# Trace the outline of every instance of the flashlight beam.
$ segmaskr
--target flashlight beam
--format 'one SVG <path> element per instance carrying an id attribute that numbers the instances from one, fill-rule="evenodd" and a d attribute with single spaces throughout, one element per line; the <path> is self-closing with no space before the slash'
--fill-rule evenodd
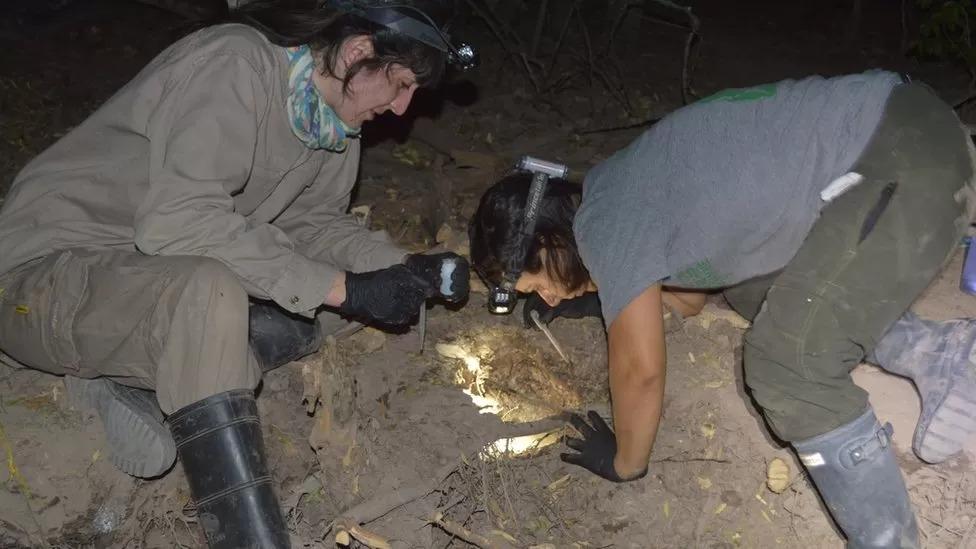
<path id="1" fill-rule="evenodd" d="M 530 317 L 535 324 L 545 335 L 557 352 L 565 362 L 570 363 L 571 362 L 547 326 L 542 323 L 539 317 L 538 311 L 534 310 L 530 310 Z"/>

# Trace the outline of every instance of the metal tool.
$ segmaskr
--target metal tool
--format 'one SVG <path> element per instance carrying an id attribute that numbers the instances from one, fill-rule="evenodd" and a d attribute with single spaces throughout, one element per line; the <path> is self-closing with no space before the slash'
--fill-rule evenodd
<path id="1" fill-rule="evenodd" d="M 540 205 L 550 178 L 559 178 L 564 179 L 568 177 L 569 171 L 567 166 L 523 155 L 515 166 L 516 170 L 529 172 L 533 174 L 519 235 L 523 244 L 533 238 Z M 525 257 L 521 257 L 504 272 L 502 283 L 489 291 L 488 306 L 490 312 L 496 314 L 509 314 L 513 311 L 517 301 L 517 293 L 515 286 L 524 266 Z M 529 246 L 520 246 L 527 250 Z"/>
<path id="2" fill-rule="evenodd" d="M 534 323 L 544 334 L 560 356 L 566 363 L 571 363 L 570 359 L 567 356 L 554 336 L 546 325 L 540 319 L 538 311 L 532 309 L 529 313 L 530 318 Z"/>

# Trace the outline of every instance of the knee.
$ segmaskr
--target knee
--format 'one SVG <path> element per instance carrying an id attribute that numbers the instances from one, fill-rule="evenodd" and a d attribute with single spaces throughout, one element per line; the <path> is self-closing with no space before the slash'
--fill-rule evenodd
<path id="1" fill-rule="evenodd" d="M 194 299 L 214 312 L 221 312 L 246 318 L 248 309 L 248 296 L 239 278 L 223 263 L 215 259 L 200 257 L 188 258 L 182 268 L 185 273 L 186 281 L 184 289 L 184 297 Z"/>

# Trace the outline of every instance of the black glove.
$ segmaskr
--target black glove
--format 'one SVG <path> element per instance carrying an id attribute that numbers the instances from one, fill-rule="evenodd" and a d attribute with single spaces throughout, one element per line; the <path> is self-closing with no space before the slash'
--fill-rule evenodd
<path id="1" fill-rule="evenodd" d="M 426 280 L 438 296 L 452 303 L 460 302 L 467 298 L 469 291 L 469 264 L 466 259 L 454 253 L 446 252 L 432 255 L 414 254 L 408 255 L 404 265 L 414 274 Z M 445 275 L 449 280 L 442 280 Z"/>
<path id="2" fill-rule="evenodd" d="M 338 307 L 342 313 L 391 325 L 402 325 L 407 323 L 416 315 L 426 299 L 435 295 L 435 291 L 426 280 L 416 275 L 404 265 L 396 265 L 385 269 L 363 273 L 346 273 L 346 300 Z"/>
<path id="3" fill-rule="evenodd" d="M 536 327 L 530 316 L 532 310 L 537 311 L 541 322 L 547 325 L 557 317 L 574 318 L 594 317 L 602 319 L 602 311 L 597 292 L 588 292 L 576 298 L 562 300 L 556 307 L 550 307 L 538 294 L 533 292 L 526 299 L 523 306 L 523 321 L 525 326 L 529 328 Z"/>
<path id="4" fill-rule="evenodd" d="M 614 466 L 614 460 L 616 452 L 616 437 L 611 429 L 597 412 L 589 410 L 588 415 L 592 426 L 576 413 L 570 414 L 569 421 L 582 436 L 582 439 L 571 437 L 566 438 L 566 445 L 579 453 L 561 453 L 560 458 L 565 462 L 581 466 L 601 477 L 614 482 L 625 482 L 643 478 L 647 472 L 646 468 L 637 476 L 625 479 L 620 477 L 617 473 Z"/>

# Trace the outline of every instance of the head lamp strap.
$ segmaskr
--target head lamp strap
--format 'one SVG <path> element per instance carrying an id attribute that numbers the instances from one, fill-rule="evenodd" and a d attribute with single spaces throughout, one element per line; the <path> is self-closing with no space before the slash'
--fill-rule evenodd
<path id="1" fill-rule="evenodd" d="M 522 251 L 515 264 L 510 266 L 509 270 L 504 274 L 502 286 L 508 289 L 513 289 L 524 267 L 525 261 L 534 233 L 538 218 L 540 206 L 546 190 L 548 177 L 545 173 L 533 173 L 533 177 L 529 191 L 519 234 L 522 241 L 520 247 Z"/>
<path id="2" fill-rule="evenodd" d="M 403 34 L 445 53 L 456 53 L 456 48 L 450 43 L 449 39 L 423 11 L 408 5 L 391 3 L 383 5 L 370 5 L 365 2 L 354 0 L 333 0 L 333 4 L 339 9 L 348 12 Z M 427 21 L 422 21 L 404 14 L 399 9 L 410 10 L 417 13 Z"/>

